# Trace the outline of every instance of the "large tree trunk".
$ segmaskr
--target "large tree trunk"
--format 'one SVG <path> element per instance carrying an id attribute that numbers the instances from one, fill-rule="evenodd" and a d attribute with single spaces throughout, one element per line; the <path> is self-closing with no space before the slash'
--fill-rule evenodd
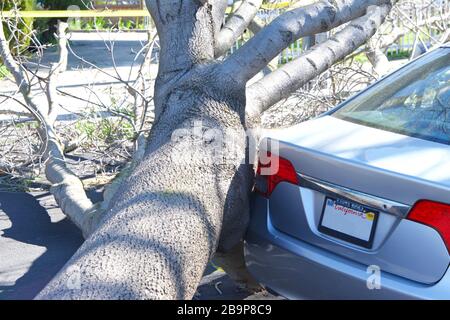
<path id="1" fill-rule="evenodd" d="M 172 299 L 188 299 L 192 297 L 209 259 L 219 245 L 218 240 L 222 232 L 228 233 L 227 243 L 222 243 L 223 248 L 238 243 L 248 219 L 247 208 L 253 173 L 252 166 L 245 163 L 246 148 L 244 107 L 245 103 L 244 87 L 215 75 L 213 66 L 199 72 L 195 71 L 185 80 L 191 84 L 189 88 L 183 86 L 174 88 L 169 95 L 169 102 L 152 131 L 150 140 L 145 157 L 128 179 L 123 183 L 111 208 L 105 215 L 97 231 L 88 239 L 67 265 L 38 297 L 44 299 L 96 298 L 101 299 L 119 298 Z M 75 289 L 69 285 L 75 267 L 80 276 L 80 287 Z M 226 230 L 221 229 L 223 224 L 227 226 Z M 235 139 L 232 143 L 227 139 Z"/>

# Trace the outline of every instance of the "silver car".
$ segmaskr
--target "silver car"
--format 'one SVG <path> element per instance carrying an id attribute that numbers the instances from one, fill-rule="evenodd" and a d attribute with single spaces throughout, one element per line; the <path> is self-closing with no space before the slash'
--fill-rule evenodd
<path id="1" fill-rule="evenodd" d="M 251 221 L 246 238 L 246 262 L 251 273 L 262 283 L 274 291 L 290 299 L 450 299 L 450 45 L 445 45 L 411 62 L 320 117 L 286 129 L 272 132 L 260 142 L 260 161 L 253 200 Z"/>

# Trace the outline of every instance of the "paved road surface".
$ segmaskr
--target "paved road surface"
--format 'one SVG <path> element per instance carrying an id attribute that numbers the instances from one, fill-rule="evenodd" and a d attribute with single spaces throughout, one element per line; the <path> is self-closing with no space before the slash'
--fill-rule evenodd
<path id="1" fill-rule="evenodd" d="M 32 299 L 51 279 L 63 266 L 83 242 L 82 236 L 78 229 L 64 216 L 49 193 L 43 192 L 31 194 L 23 193 L 0 192 L 0 299 Z M 239 291 L 224 273 L 209 266 L 202 281 L 195 299 L 203 300 L 210 299 L 251 299 L 258 298 Z M 93 201 L 101 201 L 101 194 L 92 191 L 89 195 Z"/>
<path id="2" fill-rule="evenodd" d="M 147 33 L 109 33 L 75 33 L 70 35 L 72 50 L 69 54 L 67 71 L 60 76 L 57 89 L 69 95 L 60 95 L 59 102 L 63 107 L 58 109 L 58 121 L 74 119 L 72 114 L 86 112 L 87 103 L 77 98 L 88 99 L 96 104 L 103 104 L 110 106 L 128 96 L 122 83 L 113 77 L 119 76 L 126 81 L 131 81 L 135 79 L 143 58 L 142 49 L 146 43 Z M 45 50 L 43 57 L 39 62 L 39 67 L 33 64 L 28 65 L 33 70 L 38 69 L 42 76 L 47 76 L 50 64 L 58 61 L 58 54 L 56 46 Z M 18 89 L 10 80 L 0 80 L 0 93 L 11 95 Z M 46 98 L 39 87 L 35 86 L 32 90 L 36 103 L 46 105 Z M 26 111 L 16 103 L 11 100 L 4 102 L 0 100 L 0 108 Z M 152 63 L 150 72 L 152 78 L 156 76 L 157 70 L 157 63 Z M 102 71 L 93 68 L 90 64 L 100 67 Z M 8 117 L 0 114 L 0 120 Z M 155 48 L 153 58 L 158 54 Z M 18 99 L 22 100 L 21 96 L 17 95 Z M 84 59 L 86 63 L 79 59 Z M 152 95 L 151 91 L 147 94 Z"/>

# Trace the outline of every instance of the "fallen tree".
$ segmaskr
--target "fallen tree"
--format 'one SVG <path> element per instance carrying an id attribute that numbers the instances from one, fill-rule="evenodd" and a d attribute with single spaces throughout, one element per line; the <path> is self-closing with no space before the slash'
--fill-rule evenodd
<path id="1" fill-rule="evenodd" d="M 44 158 L 47 178 L 52 184 L 52 193 L 66 215 L 83 231 L 86 241 L 66 265 L 39 295 L 39 299 L 191 299 L 208 262 L 216 252 L 238 256 L 231 268 L 235 270 L 242 266 L 241 242 L 248 222 L 249 197 L 252 190 L 255 158 L 252 146 L 258 137 L 260 115 L 271 106 L 287 96 L 365 43 L 375 32 L 391 9 L 391 0 L 355 0 L 323 1 L 288 11 L 263 28 L 241 48 L 227 57 L 222 56 L 254 18 L 261 1 L 247 0 L 223 23 L 227 0 L 147 0 L 147 6 L 157 27 L 160 44 L 159 70 L 155 85 L 155 119 L 145 147 L 122 180 L 103 204 L 94 206 L 86 196 L 81 181 L 65 166 L 62 142 L 53 131 L 53 90 L 48 91 L 49 105 L 44 108 L 33 103 L 26 69 L 9 53 L 7 42 L 0 28 L 0 54 L 16 80 L 29 111 L 43 124 L 41 134 L 45 143 Z M 248 82 L 292 42 L 300 38 L 331 30 L 341 25 L 345 26 L 329 39 L 247 87 Z M 58 65 L 50 76 L 57 75 Z"/>

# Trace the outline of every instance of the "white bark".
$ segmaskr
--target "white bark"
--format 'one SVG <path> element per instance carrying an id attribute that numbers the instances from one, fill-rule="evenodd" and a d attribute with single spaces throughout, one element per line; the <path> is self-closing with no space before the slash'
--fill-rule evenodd
<path id="1" fill-rule="evenodd" d="M 289 11 L 283 14 L 262 30 L 251 39 L 242 47 L 229 57 L 222 65 L 222 72 L 234 78 L 238 81 L 246 82 L 254 76 L 261 70 L 286 47 L 294 41 L 302 37 L 324 32 L 350 21 L 365 14 L 367 9 L 371 5 L 378 5 L 390 2 L 385 0 L 350 0 L 328 1 L 324 0 L 314 4 Z"/>
<path id="2" fill-rule="evenodd" d="M 46 150 L 44 154 L 45 164 L 45 174 L 47 179 L 52 185 L 50 190 L 60 208 L 83 233 L 86 238 L 96 226 L 96 216 L 95 207 L 86 194 L 81 180 L 67 167 L 65 160 L 61 143 L 56 134 L 51 126 L 46 126 Z"/>
<path id="3" fill-rule="evenodd" d="M 378 77 L 380 77 L 386 74 L 390 71 L 390 63 L 384 51 L 379 47 L 377 45 L 374 41 L 369 41 L 369 42 L 366 46 L 366 55 L 374 70 Z"/>
<path id="4" fill-rule="evenodd" d="M 333 64 L 342 59 L 367 41 L 376 31 L 376 30 L 383 21 L 389 11 L 390 5 L 386 5 L 379 7 L 370 7 L 366 15 L 353 21 L 347 26 L 331 38 L 307 51 L 299 57 L 291 62 L 281 67 L 249 87 L 247 91 L 247 106 L 248 112 L 255 113 L 261 113 L 277 102 L 287 97 L 310 80 L 327 69 Z"/>
<path id="5" fill-rule="evenodd" d="M 214 57 L 214 27 L 211 7 L 207 1 L 203 4 L 202 0 L 181 1 L 177 0 L 147 0 L 146 2 L 156 26 L 159 35 L 161 52 L 160 55 L 158 75 L 155 84 L 155 120 L 157 120 L 164 108 L 168 95 L 174 87 L 177 82 L 190 70 L 196 65 L 212 61 Z"/>
<path id="6" fill-rule="evenodd" d="M 220 31 L 216 39 L 215 50 L 215 56 L 218 57 L 222 56 L 228 49 L 232 47 L 236 41 L 244 32 L 247 27 L 255 17 L 263 1 L 261 0 L 244 0 L 237 10 L 232 14 L 223 27 Z"/>
<path id="7" fill-rule="evenodd" d="M 35 112 L 42 113 L 43 110 L 38 107 L 32 100 L 30 94 L 31 89 L 29 84 L 27 80 L 26 72 L 21 65 L 17 64 L 11 52 L 9 47 L 9 43 L 5 37 L 5 34 L 3 28 L 3 20 L 0 16 L 0 56 L 2 59 L 5 66 L 12 75 L 18 87 L 19 91 L 23 96 L 25 100 L 27 105 Z"/>
<path id="8" fill-rule="evenodd" d="M 67 36 L 66 32 L 68 28 L 68 24 L 65 22 L 58 21 L 57 32 L 57 36 L 59 52 L 59 61 L 51 65 L 50 75 L 49 75 L 46 89 L 46 93 L 48 105 L 48 115 L 52 127 L 56 119 L 57 114 L 56 109 L 58 102 L 59 98 L 57 90 L 57 86 L 59 79 L 59 75 L 67 70 L 68 61 Z"/>
<path id="9" fill-rule="evenodd" d="M 217 39 L 219 33 L 223 26 L 225 19 L 225 13 L 228 6 L 228 0 L 210 0 L 210 2 L 212 6 L 212 14 L 214 26 L 214 38 Z"/>

